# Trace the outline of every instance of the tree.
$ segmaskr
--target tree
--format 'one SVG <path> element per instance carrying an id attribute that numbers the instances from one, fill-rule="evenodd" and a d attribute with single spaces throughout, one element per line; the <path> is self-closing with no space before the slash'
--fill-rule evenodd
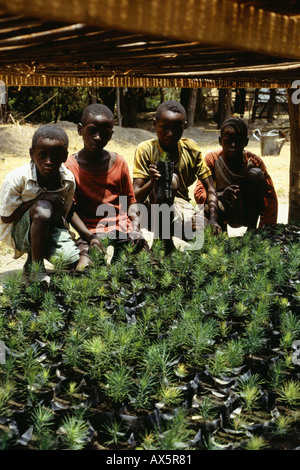
<path id="1" fill-rule="evenodd" d="M 187 109 L 187 127 L 191 127 L 194 125 L 195 113 L 197 101 L 197 88 L 192 88 L 190 91 L 190 92 Z"/>

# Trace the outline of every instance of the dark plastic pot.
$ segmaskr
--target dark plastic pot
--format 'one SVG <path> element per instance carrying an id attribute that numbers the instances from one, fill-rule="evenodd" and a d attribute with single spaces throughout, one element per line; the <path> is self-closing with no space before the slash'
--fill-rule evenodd
<path id="1" fill-rule="evenodd" d="M 170 199 L 172 196 L 172 178 L 174 170 L 174 164 L 175 163 L 171 162 L 158 161 L 154 163 L 157 167 L 157 169 L 162 176 L 155 182 L 154 193 L 157 200 L 161 200 Z"/>

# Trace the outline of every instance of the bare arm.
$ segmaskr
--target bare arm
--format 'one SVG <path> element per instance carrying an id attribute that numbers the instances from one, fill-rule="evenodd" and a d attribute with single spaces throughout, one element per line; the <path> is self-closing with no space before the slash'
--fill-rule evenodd
<path id="1" fill-rule="evenodd" d="M 204 185 L 207 195 L 207 203 L 209 207 L 209 211 L 210 215 L 209 223 L 214 226 L 215 232 L 217 234 L 221 232 L 221 229 L 218 223 L 218 197 L 214 187 L 212 177 L 210 176 L 202 180 L 202 184 Z"/>

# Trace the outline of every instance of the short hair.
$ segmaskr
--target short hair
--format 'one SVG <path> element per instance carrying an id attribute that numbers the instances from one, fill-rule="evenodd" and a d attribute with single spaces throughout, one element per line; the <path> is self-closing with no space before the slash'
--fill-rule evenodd
<path id="1" fill-rule="evenodd" d="M 157 108 L 155 117 L 157 121 L 158 120 L 160 119 L 163 112 L 167 111 L 171 111 L 177 113 L 182 114 L 185 120 L 186 120 L 186 111 L 182 104 L 176 101 L 170 100 L 169 101 L 165 101 L 160 104 Z"/>
<path id="2" fill-rule="evenodd" d="M 110 120 L 114 123 L 114 115 L 112 111 L 105 105 L 99 103 L 95 103 L 86 107 L 83 112 L 81 119 L 81 124 L 85 126 L 87 122 L 90 115 L 95 116 L 103 116 Z"/>
<path id="3" fill-rule="evenodd" d="M 223 123 L 220 130 L 220 135 L 222 136 L 226 128 L 230 127 L 234 128 L 239 135 L 243 138 L 247 139 L 248 135 L 248 129 L 246 123 L 240 118 L 236 118 L 232 117 L 223 122 Z"/>
<path id="4" fill-rule="evenodd" d="M 52 124 L 47 124 L 38 128 L 34 133 L 32 137 L 32 149 L 34 149 L 37 145 L 39 139 L 45 139 L 56 140 L 60 141 L 65 148 L 68 149 L 69 141 L 68 135 L 66 133 L 63 128 L 59 127 L 58 125 Z"/>

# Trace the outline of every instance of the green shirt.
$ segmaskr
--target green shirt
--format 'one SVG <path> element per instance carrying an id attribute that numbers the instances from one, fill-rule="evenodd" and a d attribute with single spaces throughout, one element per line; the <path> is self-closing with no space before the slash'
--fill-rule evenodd
<path id="1" fill-rule="evenodd" d="M 178 157 L 174 160 L 174 170 L 179 178 L 179 187 L 175 196 L 181 197 L 188 201 L 190 200 L 189 196 L 188 189 L 195 181 L 197 179 L 203 180 L 211 175 L 211 172 L 202 157 L 201 151 L 197 144 L 193 140 L 186 138 L 181 138 L 178 143 Z M 153 138 L 153 139 L 145 141 L 139 144 L 135 151 L 133 170 L 133 179 L 141 178 L 149 181 L 149 165 L 159 161 L 163 151 L 157 138 Z"/>

